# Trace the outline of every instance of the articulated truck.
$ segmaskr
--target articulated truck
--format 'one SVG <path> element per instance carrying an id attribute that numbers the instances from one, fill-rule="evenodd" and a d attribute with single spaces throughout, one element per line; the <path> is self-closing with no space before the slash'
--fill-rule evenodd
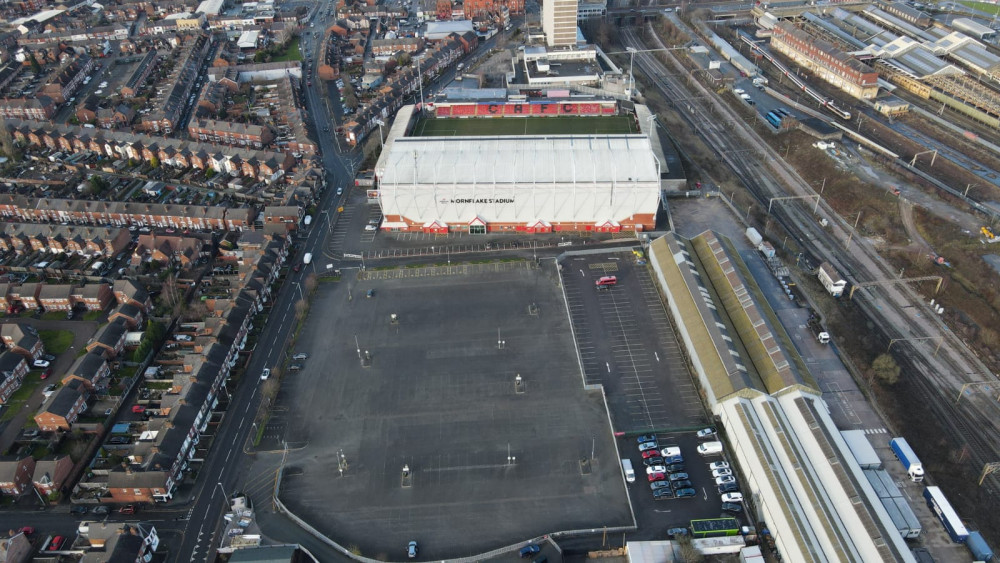
<path id="1" fill-rule="evenodd" d="M 914 482 L 919 482 L 923 481 L 924 475 L 924 470 L 921 462 L 905 439 L 906 438 L 898 437 L 890 440 L 890 446 L 896 456 L 902 464 L 910 478 Z"/>

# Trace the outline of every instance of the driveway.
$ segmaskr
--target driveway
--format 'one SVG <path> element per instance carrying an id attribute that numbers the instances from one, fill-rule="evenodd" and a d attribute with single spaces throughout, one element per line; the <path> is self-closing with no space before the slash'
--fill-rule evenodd
<path id="1" fill-rule="evenodd" d="M 3 324 L 18 324 L 29 325 L 38 330 L 69 330 L 75 335 L 70 347 L 63 353 L 59 355 L 53 365 L 53 382 L 58 380 L 68 369 L 74 361 L 79 350 L 85 347 L 88 341 L 95 333 L 98 327 L 98 323 L 93 321 L 73 320 L 46 320 L 27 318 L 17 319 L 11 318 L 2 320 Z M 3 424 L 0 433 L 0 452 L 5 451 L 14 443 L 28 417 L 33 416 L 42 403 L 44 386 L 39 385 L 16 416 Z M 38 377 L 29 373 L 28 377 Z"/>

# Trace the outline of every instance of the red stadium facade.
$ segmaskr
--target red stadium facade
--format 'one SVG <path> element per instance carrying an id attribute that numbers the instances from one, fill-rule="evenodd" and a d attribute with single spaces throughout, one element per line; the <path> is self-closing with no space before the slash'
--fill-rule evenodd
<path id="1" fill-rule="evenodd" d="M 454 103 L 434 104 L 433 107 L 436 118 L 463 117 L 505 117 L 528 116 L 542 117 L 547 116 L 612 116 L 617 114 L 617 107 L 615 101 L 603 102 L 588 101 L 586 102 L 537 102 L 515 103 Z"/>

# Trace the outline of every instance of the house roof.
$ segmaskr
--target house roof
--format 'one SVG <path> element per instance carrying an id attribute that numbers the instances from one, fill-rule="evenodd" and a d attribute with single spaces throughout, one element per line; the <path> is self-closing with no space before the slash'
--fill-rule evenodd
<path id="1" fill-rule="evenodd" d="M 15 481 L 15 478 L 18 468 L 23 460 L 23 458 L 17 458 L 13 456 L 6 456 L 0 459 L 0 482 L 6 483 Z"/>
<path id="2" fill-rule="evenodd" d="M 56 473 L 59 467 L 68 463 L 72 467 L 72 462 L 69 456 L 63 455 L 52 458 L 48 458 L 37 461 L 34 474 L 34 480 L 38 481 L 48 474 L 50 481 Z"/>
<path id="3" fill-rule="evenodd" d="M 79 288 L 76 294 L 85 299 L 99 299 L 103 290 L 109 289 L 107 284 L 88 284 Z"/>
<path id="4" fill-rule="evenodd" d="M 145 288 L 131 280 L 125 279 L 123 280 L 118 280 L 114 282 L 113 291 L 117 294 L 121 293 L 130 299 L 141 303 L 145 303 L 149 296 Z"/>
<path id="5" fill-rule="evenodd" d="M 94 337 L 94 341 L 112 348 L 116 346 L 127 331 L 127 329 L 123 321 L 119 319 L 109 323 L 98 330 Z"/>
<path id="6" fill-rule="evenodd" d="M 68 284 L 44 284 L 39 293 L 39 299 L 63 299 L 68 300 L 73 292 L 73 286 Z"/>
<path id="7" fill-rule="evenodd" d="M 0 336 L 5 337 L 9 337 L 14 343 L 17 346 L 30 351 L 40 339 L 37 335 L 24 329 L 20 323 L 10 323 L 4 324 L 0 328 Z"/>
<path id="8" fill-rule="evenodd" d="M 25 361 L 23 356 L 7 351 L 0 353 L 0 374 L 11 372 L 17 369 L 20 364 Z"/>
<path id="9" fill-rule="evenodd" d="M 56 391 L 42 406 L 40 413 L 49 413 L 61 417 L 66 417 L 79 399 L 83 391 L 81 380 L 74 379 Z"/>
<path id="10" fill-rule="evenodd" d="M 75 376 L 92 382 L 102 368 L 107 362 L 101 354 L 90 352 L 79 357 L 70 368 L 67 372 L 67 376 Z"/>
<path id="11" fill-rule="evenodd" d="M 117 308 L 113 315 L 121 315 L 130 319 L 139 319 L 142 314 L 142 309 L 130 303 L 125 303 Z"/>
<path id="12" fill-rule="evenodd" d="M 133 471 L 127 471 L 123 469 L 117 469 L 110 472 L 108 476 L 108 488 L 154 488 L 165 489 L 169 478 L 169 474 L 167 470 Z"/>

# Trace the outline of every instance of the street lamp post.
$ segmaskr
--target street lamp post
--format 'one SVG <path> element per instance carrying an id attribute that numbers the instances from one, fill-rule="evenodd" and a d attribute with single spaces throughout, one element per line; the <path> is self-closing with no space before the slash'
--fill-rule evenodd
<path id="1" fill-rule="evenodd" d="M 221 489 L 228 508 L 229 506 L 229 498 L 223 485 L 220 480 L 220 482 L 217 482 L 217 488 Z"/>
<path id="2" fill-rule="evenodd" d="M 628 95 L 631 100 L 631 96 L 632 98 L 634 79 L 633 70 L 634 56 L 637 51 L 634 47 L 626 47 L 626 51 L 630 54 L 629 83 L 628 90 Z"/>

